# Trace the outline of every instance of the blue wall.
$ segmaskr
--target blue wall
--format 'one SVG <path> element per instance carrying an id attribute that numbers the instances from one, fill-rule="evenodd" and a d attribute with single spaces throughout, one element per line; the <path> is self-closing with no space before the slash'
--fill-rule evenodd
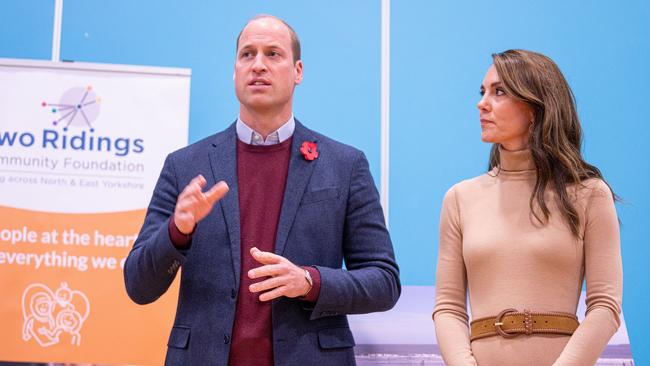
<path id="1" fill-rule="evenodd" d="M 644 279 L 648 278 L 646 259 L 650 258 L 648 214 L 650 207 L 650 119 L 646 110 L 650 94 L 650 4 L 640 0 L 617 3 L 602 1 L 565 2 L 558 0 L 540 3 L 505 0 L 497 3 L 471 2 L 391 1 L 391 110 L 390 225 L 405 285 L 430 285 L 434 283 L 439 208 L 444 192 L 457 181 L 480 174 L 485 170 L 489 146 L 481 143 L 477 109 L 479 84 L 491 62 L 490 54 L 510 48 L 536 49 L 556 60 L 575 92 L 585 133 L 585 158 L 599 167 L 624 202 L 617 207 L 621 218 L 624 268 L 624 309 L 636 363 L 650 365 L 650 349 L 643 349 L 650 336 L 650 322 L 645 315 L 650 299 Z M 286 19 L 297 31 L 302 41 L 305 79 L 296 91 L 295 115 L 312 128 L 365 150 L 377 183 L 380 175 L 380 0 L 332 1 L 321 7 L 311 2 L 282 0 L 235 3 L 199 1 L 108 1 L 64 0 L 61 59 L 88 62 L 180 67 L 192 68 L 190 127 L 190 143 L 226 127 L 237 115 L 238 107 L 232 84 L 235 38 L 246 20 L 257 13 L 270 13 Z M 0 57 L 50 59 L 54 1 L 36 0 L 10 0 L 0 4 Z"/>
<path id="2" fill-rule="evenodd" d="M 3 1 L 0 5 L 0 57 L 39 59 L 50 59 L 52 50 L 52 38 L 54 6 L 54 1 L 30 0 L 19 1 L 14 0 L 10 1 Z"/>

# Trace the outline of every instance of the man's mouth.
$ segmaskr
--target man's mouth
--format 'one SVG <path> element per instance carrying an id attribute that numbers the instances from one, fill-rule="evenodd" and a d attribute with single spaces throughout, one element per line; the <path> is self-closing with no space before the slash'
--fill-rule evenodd
<path id="1" fill-rule="evenodd" d="M 272 84 L 268 81 L 267 80 L 255 79 L 250 82 L 249 85 L 254 86 L 268 86 Z"/>

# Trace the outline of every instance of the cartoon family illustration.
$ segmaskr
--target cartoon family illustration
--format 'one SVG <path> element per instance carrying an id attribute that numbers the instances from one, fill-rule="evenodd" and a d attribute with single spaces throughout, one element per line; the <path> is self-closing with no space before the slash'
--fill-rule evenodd
<path id="1" fill-rule="evenodd" d="M 44 284 L 36 283 L 30 284 L 25 290 L 22 297 L 23 325 L 22 340 L 27 341 L 33 339 L 44 348 L 59 343 L 62 333 L 67 333 L 71 338 L 71 344 L 79 346 L 81 341 L 81 329 L 90 312 L 90 304 L 86 295 L 77 290 L 72 290 L 66 282 L 62 282 L 59 288 L 53 291 Z"/>

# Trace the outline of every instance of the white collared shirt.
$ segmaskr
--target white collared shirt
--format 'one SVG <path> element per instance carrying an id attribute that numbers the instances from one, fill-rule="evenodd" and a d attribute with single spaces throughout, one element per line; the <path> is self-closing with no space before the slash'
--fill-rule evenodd
<path id="1" fill-rule="evenodd" d="M 239 140 L 247 144 L 256 145 L 262 145 L 267 146 L 282 143 L 293 135 L 295 128 L 295 120 L 293 114 L 292 114 L 288 121 L 275 131 L 269 134 L 266 139 L 260 134 L 248 126 L 245 122 L 238 118 L 236 124 L 236 131 Z"/>

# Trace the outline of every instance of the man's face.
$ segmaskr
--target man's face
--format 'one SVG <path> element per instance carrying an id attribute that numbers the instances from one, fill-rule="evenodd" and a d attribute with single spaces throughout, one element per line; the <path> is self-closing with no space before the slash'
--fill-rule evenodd
<path id="1" fill-rule="evenodd" d="M 236 95 L 242 106 L 251 112 L 260 113 L 272 111 L 282 112 L 291 109 L 294 86 L 302 81 L 302 62 L 299 60 L 294 63 L 293 58 L 290 32 L 282 22 L 272 18 L 261 18 L 250 22 L 243 31 L 239 40 L 234 73 L 234 79 Z"/>

